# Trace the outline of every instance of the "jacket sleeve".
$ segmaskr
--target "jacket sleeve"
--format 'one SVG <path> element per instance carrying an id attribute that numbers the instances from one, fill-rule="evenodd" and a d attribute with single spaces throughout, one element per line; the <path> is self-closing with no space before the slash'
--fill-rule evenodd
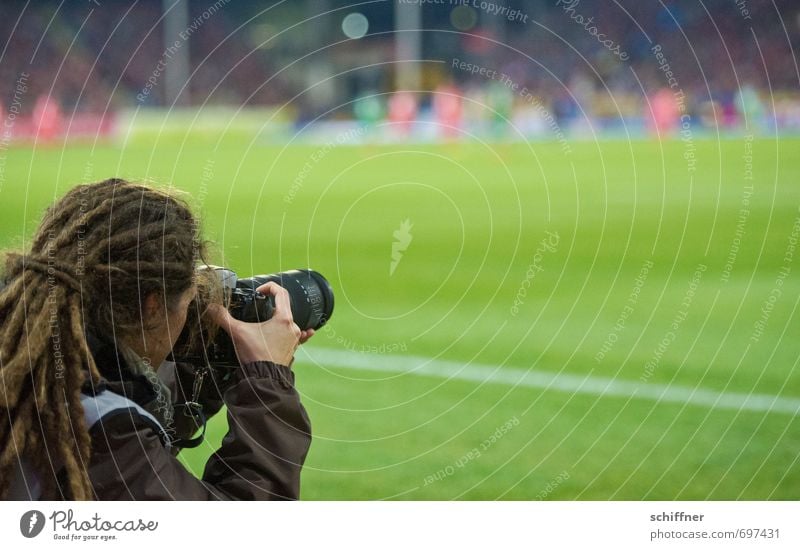
<path id="1" fill-rule="evenodd" d="M 311 439 L 309 419 L 294 387 L 294 373 L 287 368 L 268 362 L 254 362 L 237 369 L 232 383 L 223 395 L 227 406 L 229 430 L 220 447 L 207 461 L 202 479 L 195 477 L 162 444 L 150 421 L 131 410 L 102 419 L 90 429 L 93 447 L 89 470 L 89 476 L 99 500 L 214 500 L 299 499 L 301 469 L 307 455 Z"/>

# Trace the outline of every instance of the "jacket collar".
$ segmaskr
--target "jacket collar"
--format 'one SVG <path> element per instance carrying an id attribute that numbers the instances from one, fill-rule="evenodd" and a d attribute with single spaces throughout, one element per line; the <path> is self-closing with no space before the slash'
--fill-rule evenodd
<path id="1" fill-rule="evenodd" d="M 165 394 L 169 399 L 169 391 L 157 377 L 151 367 L 152 374 L 150 378 L 144 375 L 141 366 L 131 366 L 130 361 L 137 357 L 135 353 L 124 353 L 120 346 L 114 342 L 99 336 L 93 332 L 87 331 L 87 343 L 94 359 L 98 370 L 101 375 L 100 385 L 93 385 L 89 376 L 82 386 L 82 392 L 92 396 L 106 390 L 110 390 L 135 402 L 156 417 L 167 430 L 172 424 L 172 418 L 171 411 L 166 409 L 159 401 L 159 397 Z"/>

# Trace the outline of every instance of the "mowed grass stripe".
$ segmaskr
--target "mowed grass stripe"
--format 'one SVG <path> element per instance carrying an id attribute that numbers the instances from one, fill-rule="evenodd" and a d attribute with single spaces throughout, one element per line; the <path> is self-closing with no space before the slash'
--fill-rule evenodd
<path id="1" fill-rule="evenodd" d="M 408 355 L 396 356 L 372 355 L 330 348 L 301 348 L 300 355 L 320 365 L 365 370 L 507 385 L 620 398 L 633 398 L 668 403 L 679 403 L 707 408 L 795 415 L 800 414 L 800 398 L 780 396 L 760 393 L 719 392 L 697 387 L 638 382 L 591 375 L 576 375 L 565 373 L 556 373 L 477 363 L 466 363 Z"/>

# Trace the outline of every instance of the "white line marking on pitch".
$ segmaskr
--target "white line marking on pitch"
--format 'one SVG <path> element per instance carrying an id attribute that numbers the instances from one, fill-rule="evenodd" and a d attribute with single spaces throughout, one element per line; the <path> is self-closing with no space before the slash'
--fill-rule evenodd
<path id="1" fill-rule="evenodd" d="M 628 397 L 666 403 L 684 403 L 708 408 L 778 413 L 800 415 L 800 398 L 775 396 L 771 394 L 722 392 L 684 386 L 647 383 L 588 375 L 563 374 L 493 365 L 460 362 L 405 355 L 399 356 L 368 354 L 329 348 L 302 348 L 301 355 L 321 365 L 373 371 L 517 386 L 612 397 Z"/>

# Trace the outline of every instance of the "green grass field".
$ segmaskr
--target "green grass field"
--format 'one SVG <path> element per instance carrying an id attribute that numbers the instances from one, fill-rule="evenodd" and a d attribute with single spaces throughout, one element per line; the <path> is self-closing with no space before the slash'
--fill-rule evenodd
<path id="1" fill-rule="evenodd" d="M 170 183 L 193 194 L 209 238 L 217 243 L 216 258 L 247 275 L 310 265 L 327 276 L 336 290 L 336 309 L 331 325 L 307 345 L 365 355 L 376 370 L 314 363 L 301 355 L 295 365 L 299 387 L 313 423 L 314 437 L 301 488 L 305 499 L 800 499 L 800 415 L 537 388 L 380 371 L 387 357 L 428 357 L 457 362 L 636 382 L 682 388 L 800 398 L 800 276 L 800 251 L 791 249 L 800 227 L 800 140 L 754 140 L 751 151 L 743 139 L 695 141 L 694 172 L 684 157 L 685 143 L 636 141 L 573 142 L 567 155 L 558 143 L 417 145 L 338 147 L 253 145 L 231 139 L 219 143 L 157 139 L 126 145 L 19 148 L 7 151 L 0 190 L 0 246 L 18 246 L 34 227 L 44 206 L 76 183 L 116 176 Z M 225 432 L 221 414 L 210 424 L 208 442 L 182 458 L 196 472 Z M 411 240 L 391 276 L 393 233 L 409 219 Z M 557 243 L 545 250 L 539 245 L 550 231 Z"/>

